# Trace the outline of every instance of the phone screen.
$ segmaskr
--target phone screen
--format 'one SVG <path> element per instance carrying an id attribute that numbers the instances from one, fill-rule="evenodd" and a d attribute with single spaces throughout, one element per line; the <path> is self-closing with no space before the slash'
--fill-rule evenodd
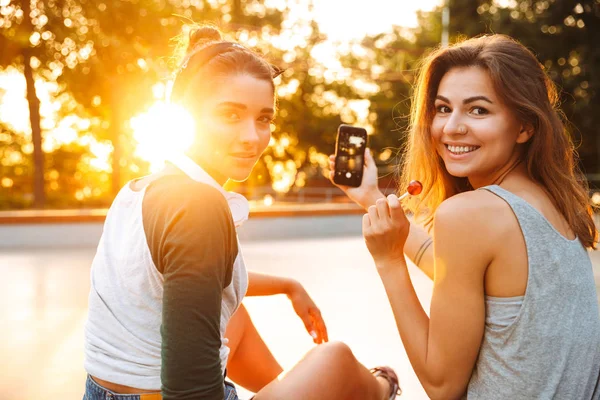
<path id="1" fill-rule="evenodd" d="M 366 130 L 362 128 L 345 125 L 341 125 L 338 132 L 336 152 L 336 156 L 334 182 L 348 186 L 359 187 L 362 180 L 362 176 L 364 161 L 364 154 L 367 143 L 367 137 Z"/>

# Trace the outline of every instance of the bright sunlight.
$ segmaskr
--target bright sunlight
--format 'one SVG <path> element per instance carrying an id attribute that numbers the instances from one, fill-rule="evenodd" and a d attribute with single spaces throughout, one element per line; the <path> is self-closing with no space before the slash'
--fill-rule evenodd
<path id="1" fill-rule="evenodd" d="M 195 129 L 194 119 L 187 110 L 182 107 L 162 101 L 158 101 L 146 112 L 131 119 L 130 124 L 133 131 L 133 137 L 138 143 L 135 154 L 150 163 L 151 172 L 157 172 L 163 165 L 165 160 L 171 155 L 185 152 L 193 142 Z"/>

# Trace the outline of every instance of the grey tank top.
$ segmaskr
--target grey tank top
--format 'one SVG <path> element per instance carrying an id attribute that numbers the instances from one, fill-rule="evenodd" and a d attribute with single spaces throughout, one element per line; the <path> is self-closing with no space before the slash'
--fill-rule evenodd
<path id="1" fill-rule="evenodd" d="M 600 315 L 591 261 L 587 252 L 578 239 L 569 240 L 560 234 L 541 213 L 523 199 L 495 185 L 482 188 L 505 200 L 514 212 L 524 236 L 528 259 L 528 278 L 526 292 L 522 298 L 486 298 L 486 325 L 477 361 L 470 380 L 465 398 L 490 400 L 499 399 L 600 399 Z M 515 317 L 510 317 L 514 312 L 515 305 L 519 308 Z M 506 319 L 507 315 L 510 319 L 505 323 L 497 323 Z"/>

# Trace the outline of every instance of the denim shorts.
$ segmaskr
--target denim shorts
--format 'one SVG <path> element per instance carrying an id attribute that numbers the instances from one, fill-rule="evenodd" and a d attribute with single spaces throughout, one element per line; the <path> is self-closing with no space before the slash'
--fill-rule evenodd
<path id="1" fill-rule="evenodd" d="M 106 389 L 97 383 L 88 375 L 86 383 L 86 389 L 83 400 L 162 400 L 162 397 L 160 393 L 130 394 L 118 394 Z M 239 400 L 235 387 L 232 383 L 225 381 L 224 384 L 224 400 Z"/>

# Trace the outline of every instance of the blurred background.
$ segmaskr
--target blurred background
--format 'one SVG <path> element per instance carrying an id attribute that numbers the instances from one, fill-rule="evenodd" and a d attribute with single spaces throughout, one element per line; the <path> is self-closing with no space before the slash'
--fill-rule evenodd
<path id="1" fill-rule="evenodd" d="M 0 400 L 24 400 L 44 398 L 80 399 L 84 391 L 83 338 L 89 288 L 89 269 L 102 229 L 105 212 L 118 190 L 128 181 L 161 168 L 165 142 L 185 149 L 185 125 L 165 104 L 165 94 L 178 60 L 172 58 L 176 38 L 188 22 L 213 22 L 232 38 L 262 53 L 286 71 L 277 80 L 279 108 L 271 143 L 248 181 L 229 186 L 252 200 L 252 217 L 239 232 L 248 268 L 256 271 L 291 276 L 302 282 L 322 310 L 332 339 L 347 342 L 365 366 L 390 365 L 398 371 L 406 399 L 427 399 L 408 361 L 381 284 L 361 236 L 361 213 L 327 179 L 328 155 L 333 152 L 337 127 L 341 123 L 365 126 L 380 173 L 380 187 L 393 193 L 399 154 L 405 139 L 412 87 L 420 58 L 436 47 L 483 33 L 506 33 L 530 47 L 561 90 L 560 101 L 591 189 L 590 202 L 600 205 L 600 137 L 596 131 L 600 123 L 600 0 L 373 0 L 367 1 L 321 0 L 0 0 L 0 277 Z M 256 325 L 284 368 L 289 368 L 314 345 L 284 295 L 244 300 Z M 432 283 L 411 264 L 411 277 L 426 311 L 429 307 Z M 594 272 L 600 285 L 600 257 L 593 251 Z M 240 388 L 242 399 L 251 395 Z"/>
<path id="2" fill-rule="evenodd" d="M 596 131 L 600 121 L 600 113 L 595 112 L 600 84 L 600 5 L 598 1 L 552 0 L 429 0 L 415 1 L 372 0 L 368 4 L 330 0 L 108 0 L 96 1 L 54 0 L 0 1 L 0 209 L 61 209 L 100 208 L 109 206 L 114 195 L 125 182 L 161 167 L 161 147 L 166 142 L 182 144 L 180 119 L 165 112 L 164 94 L 177 60 L 172 60 L 173 38 L 181 33 L 183 24 L 192 21 L 212 21 L 233 38 L 266 55 L 274 63 L 287 70 L 278 80 L 279 114 L 274 125 L 272 142 L 249 180 L 235 188 L 254 200 L 268 205 L 279 201 L 329 201 L 341 194 L 325 179 L 328 154 L 333 152 L 337 127 L 341 122 L 367 127 L 383 180 L 381 186 L 393 190 L 398 151 L 404 140 L 415 69 L 421 56 L 443 42 L 484 33 L 508 33 L 532 49 L 561 90 L 561 104 L 578 148 L 582 166 L 593 186 L 600 177 L 600 139 Z"/>

